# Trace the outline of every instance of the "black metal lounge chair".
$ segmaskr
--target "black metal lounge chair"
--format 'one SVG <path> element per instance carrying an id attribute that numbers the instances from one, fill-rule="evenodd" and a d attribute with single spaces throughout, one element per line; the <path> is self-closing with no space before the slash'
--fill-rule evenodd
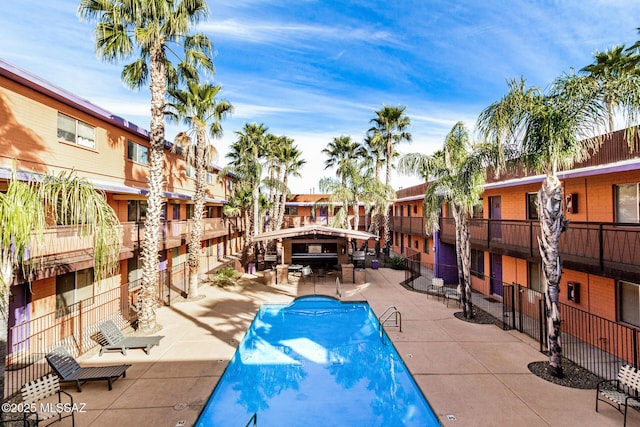
<path id="1" fill-rule="evenodd" d="M 112 383 L 121 376 L 125 378 L 127 369 L 132 366 L 130 364 L 94 367 L 81 367 L 73 357 L 68 352 L 64 347 L 58 347 L 46 355 L 46 359 L 56 375 L 60 378 L 60 382 L 76 382 L 77 392 L 81 392 L 81 382 L 104 380 L 108 381 L 108 389 L 112 391 Z"/>
<path id="2" fill-rule="evenodd" d="M 163 336 L 151 336 L 129 337 L 125 336 L 115 324 L 112 320 L 108 320 L 99 325 L 100 330 L 107 343 L 102 346 L 99 356 L 101 355 L 106 351 L 120 351 L 126 356 L 126 349 L 139 348 L 143 348 L 149 354 L 152 347 L 158 345 Z"/>

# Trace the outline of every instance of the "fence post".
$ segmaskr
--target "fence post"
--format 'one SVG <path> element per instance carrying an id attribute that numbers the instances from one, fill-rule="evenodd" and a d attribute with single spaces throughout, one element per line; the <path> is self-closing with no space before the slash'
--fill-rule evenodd
<path id="1" fill-rule="evenodd" d="M 539 342 L 540 352 L 544 352 L 544 346 L 545 342 L 544 338 L 546 335 L 546 304 L 544 299 L 540 299 L 538 304 L 539 308 L 539 332 L 540 330 Z"/>
<path id="2" fill-rule="evenodd" d="M 522 303 L 523 297 L 522 298 L 523 292 L 523 290 L 521 285 L 517 284 L 517 288 L 518 292 L 517 293 L 518 305 L 519 317 L 518 315 L 519 325 L 519 329 L 518 327 L 519 332 L 523 333 L 524 329 L 523 324 L 523 317 L 524 319 L 523 310 L 523 301 Z M 514 281 L 514 290 L 516 285 Z"/>
<path id="3" fill-rule="evenodd" d="M 84 300 L 80 300 L 79 303 L 79 354 L 83 354 L 84 352 L 84 345 L 83 320 L 83 315 L 84 317 L 83 308 L 83 304 Z"/>
<path id="4" fill-rule="evenodd" d="M 634 367 L 638 368 L 638 336 L 639 330 L 633 330 L 633 359 Z"/>

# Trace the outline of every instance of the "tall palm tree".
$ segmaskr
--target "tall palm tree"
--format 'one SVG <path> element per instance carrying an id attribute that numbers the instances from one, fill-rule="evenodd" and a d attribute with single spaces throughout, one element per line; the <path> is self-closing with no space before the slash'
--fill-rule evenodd
<path id="1" fill-rule="evenodd" d="M 121 77 L 126 86 L 137 89 L 145 87 L 148 81 L 151 97 L 150 145 L 147 208 L 141 252 L 143 267 L 140 297 L 137 309 L 139 327 L 146 332 L 156 329 L 156 318 L 158 271 L 161 226 L 165 136 L 164 131 L 165 98 L 169 84 L 175 85 L 183 78 L 197 79 L 199 70 L 213 71 L 210 40 L 203 34 L 190 34 L 193 26 L 208 16 L 207 0 L 81 0 L 77 14 L 84 20 L 97 23 L 95 30 L 95 46 L 99 57 L 108 62 L 135 59 L 124 67 Z M 167 54 L 178 51 L 185 53 L 177 66 L 173 66 Z M 168 43 L 181 43 L 178 49 L 170 49 Z"/>
<path id="2" fill-rule="evenodd" d="M 587 158 L 602 143 L 603 137 L 600 132 L 606 125 L 607 111 L 592 91 L 582 85 L 584 81 L 572 74 L 556 79 L 547 95 L 536 88 L 527 88 L 523 79 L 511 81 L 508 86 L 508 93 L 499 101 L 486 108 L 478 118 L 478 128 L 487 140 L 500 147 L 509 147 L 521 155 L 519 159 L 525 167 L 544 173 L 546 177 L 538 194 L 538 204 L 541 232 L 538 238 L 545 284 L 550 362 L 550 373 L 562 377 L 560 329 L 560 314 L 558 305 L 562 270 L 558 242 L 561 234 L 569 224 L 562 212 L 562 188 L 557 172 Z"/>
<path id="3" fill-rule="evenodd" d="M 188 81 L 186 89 L 177 89 L 170 90 L 171 102 L 167 104 L 168 117 L 175 121 L 181 121 L 189 127 L 188 131 L 178 133 L 171 151 L 181 150 L 188 164 L 193 164 L 195 168 L 195 182 L 194 205 L 190 240 L 188 248 L 189 282 L 189 298 L 198 297 L 198 277 L 200 265 L 202 232 L 202 222 L 204 210 L 206 191 L 206 176 L 208 168 L 213 164 L 217 154 L 215 147 L 212 142 L 212 138 L 220 138 L 223 133 L 221 121 L 232 113 L 233 107 L 227 100 L 216 101 L 216 96 L 220 93 L 221 86 L 208 83 L 200 84 L 194 81 Z"/>
<path id="4" fill-rule="evenodd" d="M 462 288 L 461 297 L 464 317 L 469 319 L 473 317 L 471 294 L 471 253 L 469 229 L 469 220 L 472 216 L 474 207 L 480 203 L 480 197 L 484 189 L 486 161 L 486 147 L 471 143 L 468 132 L 462 122 L 457 122 L 445 138 L 443 149 L 430 156 L 419 153 L 412 153 L 402 156 L 398 165 L 399 173 L 421 176 L 428 184 L 423 201 L 424 206 L 425 232 L 430 235 L 439 229 L 439 213 L 443 203 L 448 202 L 451 207 L 456 227 L 456 248 L 459 284 Z"/>
<path id="5" fill-rule="evenodd" d="M 116 214 L 106 201 L 106 197 L 85 180 L 79 179 L 73 174 L 64 172 L 57 175 L 48 175 L 36 180 L 25 182 L 16 178 L 15 173 L 8 185 L 6 192 L 0 192 L 0 273 L 0 390 L 4 390 L 4 375 L 7 341 L 10 287 L 13 281 L 16 269 L 21 269 L 25 278 L 30 278 L 40 265 L 41 257 L 34 257 L 38 245 L 42 243 L 44 231 L 54 223 L 65 226 L 71 226 L 78 234 L 94 237 L 95 243 L 93 252 L 95 281 L 115 275 L 117 271 L 121 241 L 121 228 Z"/>
<path id="6" fill-rule="evenodd" d="M 279 153 L 279 160 L 282 171 L 282 191 L 279 192 L 279 198 L 277 202 L 277 207 L 276 211 L 277 215 L 274 229 L 277 230 L 281 229 L 284 221 L 284 215 L 286 199 L 290 192 L 288 186 L 289 177 L 292 176 L 299 177 L 301 168 L 306 164 L 306 160 L 301 157 L 302 153 L 295 144 L 293 146 L 293 140 L 289 138 L 284 137 L 283 144 Z"/>
<path id="7" fill-rule="evenodd" d="M 268 128 L 263 124 L 251 123 L 253 124 L 245 124 L 242 131 L 236 131 L 237 139 L 231 144 L 230 149 L 226 156 L 230 161 L 229 168 L 231 173 L 236 176 L 236 179 L 243 182 L 244 188 L 249 188 L 251 192 L 251 208 L 252 212 L 249 218 L 249 228 L 244 242 L 243 253 L 243 261 L 246 265 L 252 254 L 254 238 L 258 234 L 260 227 L 260 188 L 262 176 L 262 165 L 260 160 L 264 151 L 265 142 L 269 137 L 267 132 Z"/>
<path id="8" fill-rule="evenodd" d="M 594 62 L 582 68 L 581 72 L 586 73 L 587 79 L 592 80 L 595 86 L 594 89 L 600 92 L 601 100 L 606 106 L 609 123 L 608 132 L 614 132 L 614 110 L 616 106 L 620 105 L 622 100 L 635 90 L 633 87 L 638 85 L 638 79 L 628 78 L 632 75 L 640 76 L 638 65 L 640 61 L 640 56 L 632 54 L 631 50 L 625 49 L 625 45 L 619 45 L 601 52 L 597 52 L 594 56 Z"/>
<path id="9" fill-rule="evenodd" d="M 393 167 L 393 159 L 397 154 L 395 150 L 396 145 L 402 142 L 411 142 L 412 136 L 408 129 L 411 125 L 411 121 L 409 117 L 405 115 L 406 106 L 389 106 L 383 105 L 383 109 L 375 111 L 376 117 L 370 121 L 375 125 L 369 129 L 369 134 L 372 137 L 373 145 L 377 147 L 384 146 L 384 157 L 386 164 L 386 174 L 385 183 L 387 187 L 391 186 L 391 171 Z M 384 210 L 384 217 L 383 239 L 387 253 L 391 244 L 389 229 L 389 210 L 387 205 Z"/>

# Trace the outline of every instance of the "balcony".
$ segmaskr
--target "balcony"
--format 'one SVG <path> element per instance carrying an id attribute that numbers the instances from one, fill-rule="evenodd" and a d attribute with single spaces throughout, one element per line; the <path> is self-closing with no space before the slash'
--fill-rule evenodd
<path id="1" fill-rule="evenodd" d="M 45 267 L 54 267 L 58 265 L 89 261 L 92 259 L 95 244 L 93 236 L 84 235 L 81 229 L 69 226 L 56 226 L 44 231 L 42 241 L 38 243 L 34 242 L 29 255 L 30 259 L 43 257 Z M 189 221 L 164 221 L 161 226 L 161 239 L 164 248 L 176 247 L 189 242 L 190 235 L 193 222 Z M 144 225 L 140 222 L 123 222 L 121 226 L 121 252 L 129 252 L 139 247 L 139 243 L 143 238 Z M 228 234 L 228 223 L 222 218 L 204 218 L 203 223 L 203 240 L 224 236 Z"/>
<path id="2" fill-rule="evenodd" d="M 314 217 L 310 216 L 285 215 L 283 219 L 283 224 L 282 228 L 293 228 L 312 225 L 330 225 L 335 217 L 331 216 L 318 216 Z M 359 217 L 359 225 L 357 229 L 367 231 L 370 223 L 370 219 L 369 216 L 361 215 Z M 353 215 L 350 215 L 351 223 L 353 226 Z"/>
<path id="3" fill-rule="evenodd" d="M 430 236 L 424 232 L 424 218 L 420 216 L 411 217 L 403 216 L 391 216 L 391 224 L 390 226 L 392 231 L 407 234 L 418 236 L 427 237 Z"/>
<path id="4" fill-rule="evenodd" d="M 625 224 L 578 222 L 571 222 L 566 232 L 562 233 L 559 244 L 560 254 L 564 267 L 595 274 L 638 282 L 640 278 L 640 224 Z M 472 248 L 516 257 L 538 262 L 540 258 L 537 237 L 540 233 L 539 221 L 472 219 L 469 228 Z M 455 226 L 453 218 L 441 218 L 440 241 L 455 245 Z"/>

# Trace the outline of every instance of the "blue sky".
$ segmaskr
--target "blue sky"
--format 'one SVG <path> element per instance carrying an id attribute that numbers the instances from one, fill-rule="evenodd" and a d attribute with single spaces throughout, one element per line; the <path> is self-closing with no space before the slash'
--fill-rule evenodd
<path id="1" fill-rule="evenodd" d="M 197 29 L 208 34 L 216 48 L 214 81 L 224 86 L 220 95 L 235 106 L 235 114 L 223 123 L 224 137 L 216 143 L 220 153 L 218 164 L 224 165 L 227 149 L 245 123 L 264 123 L 273 134 L 293 137 L 307 162 L 301 177 L 290 182 L 293 193 L 318 191 L 318 179 L 334 174 L 325 168 L 321 150 L 334 138 L 345 134 L 360 142 L 377 110 L 384 105 L 403 105 L 412 122 L 413 143 L 399 145 L 398 152 L 434 153 L 457 120 L 463 120 L 471 130 L 480 111 L 506 93 L 506 79 L 524 77 L 529 84 L 544 87 L 572 67 L 578 69 L 592 62 L 594 53 L 622 43 L 629 45 L 639 39 L 640 3 L 636 0 L 458 0 L 332 1 L 294 0 L 210 0 L 211 17 Z M 78 0 L 3 0 L 0 4 L 0 57 L 143 127 L 149 128 L 149 92 L 130 92 L 120 81 L 121 64 L 105 64 L 95 56 L 92 24 L 81 22 L 76 15 Z M 395 189 L 420 183 L 419 179 L 394 175 Z M 169 124 L 165 136 L 171 141 L 180 128 Z"/>

